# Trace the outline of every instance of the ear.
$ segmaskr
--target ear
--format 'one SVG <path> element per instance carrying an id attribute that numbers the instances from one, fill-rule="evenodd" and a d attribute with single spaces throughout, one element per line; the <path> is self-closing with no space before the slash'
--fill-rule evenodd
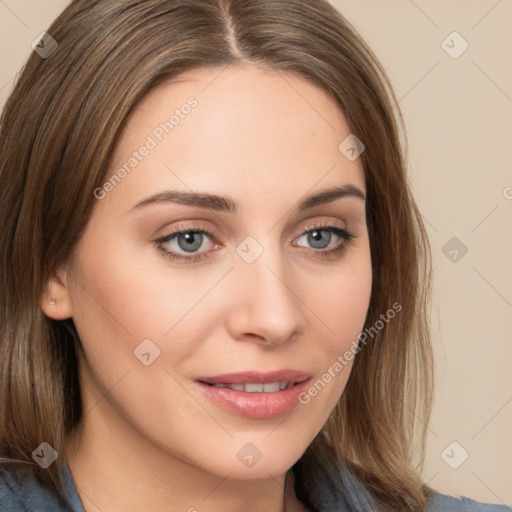
<path id="1" fill-rule="evenodd" d="M 67 278 L 65 269 L 63 268 L 53 274 L 46 284 L 39 301 L 39 306 L 46 316 L 55 320 L 63 320 L 72 317 L 72 310 L 71 299 L 67 284 Z"/>

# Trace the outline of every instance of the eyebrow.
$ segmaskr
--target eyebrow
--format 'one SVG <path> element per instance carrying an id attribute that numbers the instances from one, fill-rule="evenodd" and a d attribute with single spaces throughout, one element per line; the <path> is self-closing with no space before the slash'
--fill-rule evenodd
<path id="1" fill-rule="evenodd" d="M 135 205 L 130 211 L 146 207 L 150 205 L 166 203 L 174 203 L 236 214 L 240 213 L 240 205 L 235 201 L 230 198 L 213 194 L 172 190 L 157 193 L 144 199 Z M 319 205 L 329 203 L 341 198 L 352 197 L 366 201 L 365 195 L 361 189 L 352 185 L 345 185 L 340 187 L 323 190 L 301 199 L 297 207 L 297 211 L 302 211 L 310 209 Z"/>

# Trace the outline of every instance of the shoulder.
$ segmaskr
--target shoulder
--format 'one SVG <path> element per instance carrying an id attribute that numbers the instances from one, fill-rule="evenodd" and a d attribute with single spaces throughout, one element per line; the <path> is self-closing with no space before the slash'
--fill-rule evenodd
<path id="1" fill-rule="evenodd" d="M 512 506 L 482 503 L 465 497 L 460 497 L 458 498 L 434 492 L 428 499 L 428 512 L 508 512 L 512 512 Z"/>
<path id="2" fill-rule="evenodd" d="M 36 478 L 34 472 L 29 469 L 15 466 L 8 464 L 0 463 L 0 510 L 12 512 L 68 512 L 69 508 L 60 500 L 58 496 L 49 489 L 40 483 Z"/>

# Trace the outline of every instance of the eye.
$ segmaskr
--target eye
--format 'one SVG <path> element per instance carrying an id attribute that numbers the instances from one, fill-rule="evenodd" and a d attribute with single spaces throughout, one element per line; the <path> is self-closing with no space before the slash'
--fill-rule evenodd
<path id="1" fill-rule="evenodd" d="M 313 226 L 309 227 L 307 232 L 297 239 L 297 245 L 300 247 L 305 247 L 308 252 L 312 252 L 315 256 L 324 257 L 335 257 L 340 255 L 346 250 L 353 240 L 355 236 L 345 229 L 335 225 L 327 225 Z"/>
<path id="2" fill-rule="evenodd" d="M 215 235 L 205 229 L 193 227 L 182 227 L 176 229 L 170 234 L 155 241 L 156 246 L 163 254 L 171 259 L 175 259 L 187 261 L 196 261 L 205 257 L 215 244 L 212 241 Z M 200 248 L 204 250 L 199 252 Z"/>
<path id="3" fill-rule="evenodd" d="M 200 227 L 188 227 L 180 226 L 168 235 L 159 239 L 154 242 L 159 251 L 165 256 L 173 260 L 178 260 L 184 263 L 192 263 L 208 258 L 211 251 L 220 248 L 220 244 L 213 242 L 216 238 L 216 234 Z M 345 229 L 335 225 L 324 225 L 308 226 L 307 231 L 297 239 L 297 242 L 292 244 L 314 257 L 333 258 L 339 257 L 348 248 L 355 236 Z"/>

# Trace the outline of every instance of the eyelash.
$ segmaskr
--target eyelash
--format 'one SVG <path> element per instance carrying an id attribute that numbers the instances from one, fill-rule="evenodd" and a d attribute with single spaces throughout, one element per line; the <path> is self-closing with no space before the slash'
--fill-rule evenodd
<path id="1" fill-rule="evenodd" d="M 314 231 L 325 231 L 336 234 L 343 242 L 333 249 L 325 250 L 300 247 L 304 253 L 314 251 L 315 257 L 326 258 L 331 258 L 340 257 L 353 242 L 355 236 L 345 229 L 335 225 L 323 223 L 306 227 L 305 230 L 299 238 Z M 176 229 L 168 235 L 159 239 L 154 242 L 158 250 L 167 258 L 187 263 L 194 263 L 208 257 L 208 252 L 198 253 L 192 256 L 184 256 L 180 254 L 164 248 L 165 244 L 169 242 L 179 234 L 190 233 L 205 235 L 210 238 L 217 238 L 216 233 L 208 231 L 199 227 L 190 226 L 188 227 L 180 227 Z"/>

